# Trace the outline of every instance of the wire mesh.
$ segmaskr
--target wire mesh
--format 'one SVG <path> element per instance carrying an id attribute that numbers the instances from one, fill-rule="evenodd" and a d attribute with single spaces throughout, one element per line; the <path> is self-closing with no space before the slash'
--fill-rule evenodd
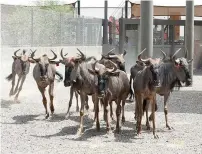
<path id="1" fill-rule="evenodd" d="M 101 32 L 102 28 L 102 19 L 97 18 L 75 17 L 73 12 L 67 13 L 63 13 L 49 10 L 45 10 L 34 7 L 28 7 L 8 5 L 1 5 L 1 26 L 2 46 L 8 46 L 13 47 L 22 46 L 20 47 L 27 46 L 36 46 L 34 47 L 41 46 L 39 47 L 48 46 L 65 46 L 63 45 L 73 46 L 77 45 L 79 46 L 83 45 L 84 46 L 101 46 L 102 34 Z"/>

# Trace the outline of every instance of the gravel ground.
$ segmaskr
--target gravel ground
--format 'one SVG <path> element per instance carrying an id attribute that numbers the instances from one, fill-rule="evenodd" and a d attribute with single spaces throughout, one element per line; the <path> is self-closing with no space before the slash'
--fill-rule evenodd
<path id="1" fill-rule="evenodd" d="M 127 103 L 125 109 L 126 122 L 122 127 L 122 132 L 118 135 L 113 132 L 109 134 L 106 134 L 106 126 L 103 120 L 103 113 L 101 108 L 100 115 L 101 130 L 98 133 L 93 122 L 92 102 L 90 101 L 90 108 L 89 112 L 85 112 L 84 129 L 85 127 L 82 137 L 76 135 L 79 124 L 79 113 L 75 112 L 75 99 L 71 110 L 71 115 L 68 120 L 64 118 L 65 113 L 67 109 L 67 103 L 69 99 L 69 88 L 65 88 L 62 82 L 55 82 L 55 98 L 54 98 L 55 114 L 53 118 L 48 120 L 44 120 L 44 109 L 41 96 L 32 77 L 32 65 L 31 71 L 26 80 L 22 91 L 19 97 L 20 103 L 15 105 L 12 98 L 7 97 L 12 84 L 4 80 L 5 76 L 10 73 L 11 64 L 11 60 L 8 62 L 7 56 L 3 56 L 1 69 L 4 75 L 1 75 L 1 91 L 1 150 L 2 154 L 19 153 L 24 154 L 22 153 L 30 154 L 28 153 L 44 154 L 49 153 L 53 154 L 68 153 L 126 153 L 177 153 L 190 154 L 194 153 L 201 154 L 202 152 L 202 96 L 202 73 L 195 73 L 193 87 L 183 88 L 179 91 L 174 91 L 171 96 L 168 105 L 169 112 L 168 116 L 170 125 L 174 128 L 168 131 L 165 127 L 165 123 L 163 109 L 163 98 L 158 96 L 157 98 L 159 109 L 156 115 L 156 128 L 159 139 L 154 139 L 151 131 L 146 130 L 145 125 L 145 118 L 143 118 L 143 130 L 141 135 L 138 139 L 135 135 L 134 107 L 134 103 Z M 57 68 L 63 73 L 64 68 L 61 66 Z M 115 128 L 115 121 L 111 121 L 112 128 Z"/>

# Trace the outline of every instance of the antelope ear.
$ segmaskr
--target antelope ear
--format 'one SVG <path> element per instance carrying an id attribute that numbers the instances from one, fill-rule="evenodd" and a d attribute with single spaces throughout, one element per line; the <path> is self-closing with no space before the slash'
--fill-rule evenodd
<path id="1" fill-rule="evenodd" d="M 17 58 L 18 57 L 12 56 L 12 57 L 15 61 Z"/>
<path id="2" fill-rule="evenodd" d="M 97 75 L 97 72 L 96 74 L 95 70 L 88 69 L 89 73 L 93 75 Z"/>
<path id="3" fill-rule="evenodd" d="M 120 54 L 124 57 L 127 53 L 127 51 L 125 49 L 123 54 Z"/>
<path id="4" fill-rule="evenodd" d="M 137 64 L 143 66 L 144 66 L 144 63 L 139 61 L 136 61 Z"/>
<path id="5" fill-rule="evenodd" d="M 188 59 L 188 64 L 191 64 L 193 60 L 193 59 L 189 60 Z"/>
<path id="6" fill-rule="evenodd" d="M 31 63 L 36 63 L 36 61 L 30 58 L 28 58 L 28 61 Z"/>

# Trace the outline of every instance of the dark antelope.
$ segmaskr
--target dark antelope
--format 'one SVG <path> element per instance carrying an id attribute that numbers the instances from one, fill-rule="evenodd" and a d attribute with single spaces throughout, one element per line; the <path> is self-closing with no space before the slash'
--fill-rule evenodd
<path id="1" fill-rule="evenodd" d="M 53 115 L 54 111 L 53 99 L 54 97 L 53 93 L 54 87 L 54 81 L 56 72 L 55 65 L 52 64 L 57 64 L 60 62 L 54 61 L 57 57 L 57 55 L 51 50 L 54 55 L 54 57 L 52 58 L 47 58 L 49 57 L 45 54 L 41 56 L 42 57 L 36 59 L 34 57 L 36 50 L 33 53 L 32 51 L 31 57 L 36 63 L 33 70 L 33 76 L 36 82 L 38 88 L 41 93 L 41 94 L 43 98 L 43 104 L 45 108 L 45 114 L 46 114 L 45 118 L 47 118 L 49 117 L 49 113 L 47 109 L 47 100 L 45 96 L 45 90 L 48 85 L 49 87 L 50 105 L 51 115 Z"/>
<path id="2" fill-rule="evenodd" d="M 181 49 L 180 47 L 168 60 L 164 60 L 159 66 L 159 72 L 158 72 L 161 84 L 160 83 L 161 86 L 156 90 L 157 94 L 164 97 L 164 112 L 165 116 L 166 126 L 168 129 L 172 129 L 171 128 L 168 123 L 168 119 L 167 117 L 168 111 L 167 106 L 167 102 L 171 92 L 173 91 L 174 87 L 178 87 L 178 89 L 182 86 L 181 83 L 181 82 L 185 83 L 186 86 L 190 86 L 192 82 L 189 70 L 188 69 L 188 65 L 194 60 L 188 60 L 187 57 L 187 49 L 185 49 L 185 57 L 176 58 L 176 56 Z M 149 119 L 152 120 L 152 114 L 151 114 Z M 145 102 L 144 106 L 144 110 L 145 110 L 146 102 Z"/>
<path id="3" fill-rule="evenodd" d="M 143 100 L 145 99 L 150 102 L 152 106 L 153 122 L 153 132 L 154 138 L 158 138 L 155 131 L 155 113 L 156 95 L 155 86 L 158 81 L 158 75 L 157 77 L 158 68 L 158 64 L 161 60 L 160 59 L 156 59 L 154 60 L 150 58 L 146 59 L 141 59 L 141 57 L 142 53 L 147 49 L 145 49 L 138 55 L 138 59 L 139 61 L 144 63 L 145 64 L 142 70 L 138 71 L 134 80 L 133 85 L 135 96 L 136 103 L 135 112 L 137 119 L 136 130 L 137 128 L 137 134 L 138 136 L 141 132 L 141 124 L 143 112 L 143 107 L 142 109 L 143 104 Z M 147 128 L 150 129 L 149 122 L 148 118 L 147 117 L 146 122 Z M 148 114 L 148 113 L 149 112 L 145 113 Z"/>
<path id="4" fill-rule="evenodd" d="M 64 71 L 68 74 L 66 74 L 66 82 L 70 82 L 70 86 L 73 83 L 75 84 L 73 85 L 76 91 L 79 91 L 80 95 L 81 104 L 80 111 L 80 125 L 77 133 L 81 135 L 83 131 L 83 124 L 84 108 L 86 100 L 86 96 L 91 94 L 94 105 L 95 111 L 96 126 L 97 130 L 100 130 L 99 117 L 99 106 L 98 104 L 99 100 L 98 98 L 96 89 L 97 85 L 97 78 L 93 75 L 88 72 L 88 69 L 92 69 L 92 62 L 93 64 L 96 60 L 96 59 L 92 57 L 88 58 L 85 58 L 85 55 L 78 49 L 76 49 L 80 52 L 79 57 L 70 58 L 72 59 L 65 64 L 72 63 L 72 64 L 65 68 L 68 69 Z M 67 61 L 66 60 L 62 62 L 64 63 Z M 76 80 L 76 82 L 72 82 L 74 81 L 72 80 Z M 69 66 L 72 67 L 70 70 Z"/>
<path id="5" fill-rule="evenodd" d="M 26 55 L 26 50 L 23 50 L 23 53 L 21 55 L 17 55 L 18 51 L 20 51 L 20 49 L 18 49 L 18 50 L 14 52 L 14 56 L 12 56 L 14 60 L 12 66 L 12 73 L 5 78 L 9 81 L 13 80 L 12 81 L 12 86 L 10 91 L 9 96 L 15 95 L 15 101 L 18 102 L 18 97 L 20 92 L 21 92 L 23 85 L 24 82 L 28 73 L 29 73 L 30 66 L 30 62 L 34 62 L 33 61 L 30 57 Z M 18 81 L 16 87 L 15 86 L 15 77 L 17 74 L 18 76 Z M 20 86 L 18 85 L 20 84 Z M 15 89 L 13 88 L 15 87 Z M 18 87 L 19 86 L 19 89 Z"/>
<path id="6" fill-rule="evenodd" d="M 118 134 L 120 131 L 120 126 L 119 124 L 121 112 L 122 110 L 122 122 L 125 122 L 125 118 L 124 111 L 125 101 L 129 93 L 130 89 L 129 81 L 126 73 L 120 70 L 118 70 L 116 64 L 115 65 L 112 61 L 108 60 L 112 67 L 112 69 L 107 68 L 106 66 L 97 62 L 92 65 L 93 70 L 89 69 L 88 69 L 90 73 L 98 77 L 98 86 L 96 91 L 98 91 L 98 97 L 103 100 L 104 106 L 104 118 L 106 122 L 108 132 L 110 129 L 110 127 L 108 115 L 108 107 L 109 103 L 111 105 L 113 100 L 114 101 L 115 101 L 117 106 L 116 111 L 116 115 L 117 119 L 116 130 Z M 122 107 L 121 105 L 122 102 Z"/>
<path id="7" fill-rule="evenodd" d="M 65 65 L 65 74 L 64 85 L 65 87 L 69 87 L 70 85 L 70 98 L 68 108 L 66 115 L 66 118 L 70 117 L 69 116 L 70 109 L 72 105 L 73 93 L 75 93 L 76 101 L 76 112 L 78 112 L 79 111 L 78 98 L 79 91 L 77 91 L 77 83 L 73 81 L 74 79 L 76 81 L 76 77 L 75 75 L 77 74 L 73 74 L 74 76 L 74 78 L 73 80 L 71 74 L 72 72 L 73 71 L 76 71 L 74 70 L 75 68 L 75 63 L 80 62 L 80 63 L 86 60 L 86 58 L 84 55 L 82 60 L 81 57 L 70 57 L 66 58 L 65 56 L 69 55 L 68 54 L 68 53 L 64 55 L 63 54 L 63 49 L 61 49 L 60 55 L 62 59 L 63 60 L 60 60 L 61 63 Z M 88 101 L 88 97 L 86 94 L 85 102 L 86 100 L 86 104 L 85 107 L 87 111 L 89 108 Z M 82 54 L 79 49 L 77 50 Z M 76 73 L 74 72 L 72 73 Z"/>

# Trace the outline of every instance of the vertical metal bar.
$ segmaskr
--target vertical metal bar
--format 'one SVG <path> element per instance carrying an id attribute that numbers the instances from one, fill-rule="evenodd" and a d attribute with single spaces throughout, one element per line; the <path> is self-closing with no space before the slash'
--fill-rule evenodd
<path id="1" fill-rule="evenodd" d="M 111 46 L 113 41 L 112 38 L 112 22 L 110 22 L 108 23 L 109 29 L 109 44 L 111 44 Z"/>
<path id="2" fill-rule="evenodd" d="M 162 38 L 161 42 L 161 46 L 164 46 L 164 25 L 161 25 L 161 38 Z"/>
<path id="3" fill-rule="evenodd" d="M 175 51 L 175 43 L 174 45 L 175 37 L 175 26 L 173 25 L 171 25 L 172 29 L 171 34 L 172 32 L 171 41 L 172 41 L 171 46 L 171 50 L 170 55 L 173 55 Z"/>
<path id="4" fill-rule="evenodd" d="M 78 16 L 80 16 L 80 0 L 77 1 L 78 7 Z"/>
<path id="5" fill-rule="evenodd" d="M 141 50 L 144 50 L 144 48 L 148 49 L 144 52 L 144 56 L 147 57 L 152 57 L 153 55 L 153 1 L 141 1 L 141 12 L 140 27 L 141 35 L 140 33 L 141 46 Z"/>
<path id="6" fill-rule="evenodd" d="M 193 58 L 194 48 L 194 1 L 192 0 L 190 1 L 186 1 L 186 19 L 185 24 L 186 28 L 185 37 L 185 47 L 186 47 L 188 51 L 188 55 L 187 59 L 189 59 L 189 60 Z M 191 65 L 189 65 L 189 70 L 191 74 L 191 78 L 193 79 L 193 61 Z"/>
<path id="7" fill-rule="evenodd" d="M 124 49 L 125 35 L 125 24 L 122 17 L 121 19 L 120 17 L 119 22 L 119 53 L 123 53 Z"/>
<path id="8" fill-rule="evenodd" d="M 105 0 L 104 7 L 104 17 L 103 32 L 103 44 L 108 44 L 108 2 L 109 1 Z"/>
<path id="9" fill-rule="evenodd" d="M 128 18 L 128 0 L 125 0 L 125 18 Z"/>

